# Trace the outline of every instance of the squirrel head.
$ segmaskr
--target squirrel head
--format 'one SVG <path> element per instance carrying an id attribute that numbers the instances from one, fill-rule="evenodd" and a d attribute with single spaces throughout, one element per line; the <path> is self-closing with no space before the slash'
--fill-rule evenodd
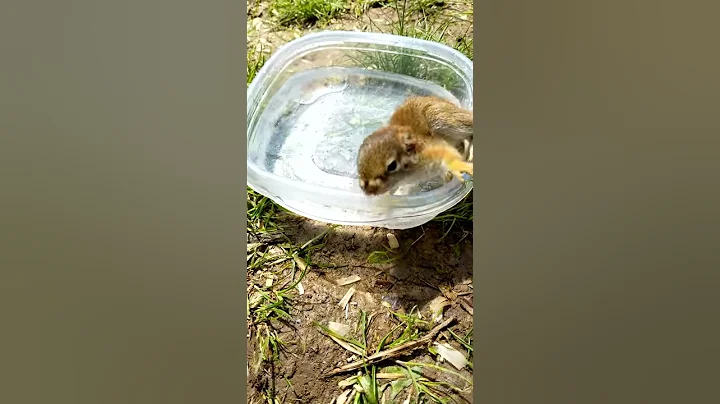
<path id="1" fill-rule="evenodd" d="M 359 149 L 358 156 L 358 164 L 359 184 L 364 193 L 368 195 L 377 195 L 387 192 L 408 175 L 418 163 L 417 152 L 418 143 L 408 127 L 394 125 L 381 127 L 365 139 Z"/>

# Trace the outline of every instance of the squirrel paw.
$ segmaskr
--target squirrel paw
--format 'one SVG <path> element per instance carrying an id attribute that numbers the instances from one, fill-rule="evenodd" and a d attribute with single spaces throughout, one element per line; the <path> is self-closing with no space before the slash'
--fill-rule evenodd
<path id="1" fill-rule="evenodd" d="M 456 170 L 454 171 L 448 171 L 446 175 L 446 181 L 448 182 L 452 181 L 453 178 L 457 178 L 463 184 L 468 180 L 472 178 L 467 174 L 465 174 L 461 171 Z"/>
<path id="2" fill-rule="evenodd" d="M 446 180 L 451 181 L 453 177 L 457 178 L 461 183 L 466 183 L 467 179 L 466 175 L 472 177 L 473 173 L 473 164 L 468 162 L 457 160 L 451 162 L 448 166 L 449 171 L 446 175 Z M 467 173 L 465 175 L 462 173 Z"/>
<path id="3" fill-rule="evenodd" d="M 461 183 L 465 183 L 465 177 L 464 177 L 462 172 L 458 171 L 451 171 L 450 174 L 451 177 L 454 177 L 458 179 Z"/>
<path id="4" fill-rule="evenodd" d="M 456 160 L 450 163 L 448 168 L 457 176 L 462 177 L 461 173 L 464 172 L 473 177 L 473 164 L 468 162 Z"/>

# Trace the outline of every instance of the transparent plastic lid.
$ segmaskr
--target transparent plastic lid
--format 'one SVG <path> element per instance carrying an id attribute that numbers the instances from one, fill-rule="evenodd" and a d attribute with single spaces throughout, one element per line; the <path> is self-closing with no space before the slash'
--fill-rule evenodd
<path id="1" fill-rule="evenodd" d="M 435 95 L 449 100 L 468 109 L 472 109 L 472 62 L 456 50 L 438 43 L 387 34 L 331 31 L 306 35 L 279 48 L 258 73 L 248 90 L 247 122 L 248 126 L 248 186 L 295 213 L 325 222 L 349 225 L 365 225 L 399 228 L 413 227 L 426 222 L 463 199 L 472 189 L 472 181 L 432 181 L 419 185 L 407 195 L 365 196 L 359 187 L 356 169 L 357 151 L 364 138 L 388 121 L 395 108 L 410 95 Z"/>

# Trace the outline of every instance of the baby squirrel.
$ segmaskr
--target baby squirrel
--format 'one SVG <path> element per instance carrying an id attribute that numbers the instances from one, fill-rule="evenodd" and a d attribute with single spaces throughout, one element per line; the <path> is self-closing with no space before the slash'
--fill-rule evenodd
<path id="1" fill-rule="evenodd" d="M 428 96 L 414 96 L 407 99 L 392 115 L 389 124 L 375 131 L 364 140 L 358 151 L 358 163 L 359 185 L 366 195 L 377 195 L 392 191 L 399 183 L 421 178 L 440 169 L 445 169 L 464 182 L 462 172 L 473 174 L 472 156 L 473 118 L 472 111 L 462 109 L 449 101 L 438 97 Z M 462 145 L 464 153 L 459 150 Z"/>

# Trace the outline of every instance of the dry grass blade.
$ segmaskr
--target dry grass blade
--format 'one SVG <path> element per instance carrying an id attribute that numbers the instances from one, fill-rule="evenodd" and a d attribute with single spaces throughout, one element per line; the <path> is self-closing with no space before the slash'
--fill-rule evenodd
<path id="1" fill-rule="evenodd" d="M 365 354 L 363 351 L 349 343 L 346 342 L 341 339 L 336 337 L 332 335 L 329 335 L 331 339 L 347 350 L 351 352 L 361 356 L 365 356 Z"/>
<path id="2" fill-rule="evenodd" d="M 356 288 L 351 287 L 347 292 L 345 295 L 338 304 L 341 308 L 345 309 L 356 290 L 354 289 Z"/>
<path id="3" fill-rule="evenodd" d="M 347 350 L 363 357 L 366 356 L 365 347 L 362 343 L 354 340 L 346 336 L 344 336 L 331 329 L 316 322 L 315 321 L 314 325 L 323 331 L 328 336 L 334 341 Z"/>
<path id="4" fill-rule="evenodd" d="M 355 375 L 343 380 L 339 382 L 338 381 L 338 386 L 342 388 L 343 387 L 349 387 L 357 383 L 358 377 L 360 376 Z"/>
<path id="5" fill-rule="evenodd" d="M 300 247 L 300 250 L 303 250 L 317 241 L 321 239 L 325 236 L 332 230 L 333 230 L 334 226 L 327 229 L 311 239 Z"/>
<path id="6" fill-rule="evenodd" d="M 387 350 L 378 352 L 366 358 L 335 369 L 325 374 L 325 377 L 327 377 L 335 375 L 359 368 L 365 365 L 375 363 L 392 358 L 397 357 L 412 351 L 428 343 L 441 331 L 453 322 L 455 319 L 451 317 L 446 320 L 434 328 L 425 335 L 418 339 Z"/>
<path id="7" fill-rule="evenodd" d="M 350 395 L 353 391 L 353 389 L 347 389 L 336 398 L 336 404 L 346 404 L 348 399 Z"/>
<path id="8" fill-rule="evenodd" d="M 405 362 L 396 360 L 396 364 L 397 363 L 403 366 L 409 367 L 410 366 L 429 367 L 437 370 L 443 372 L 454 375 L 460 378 L 466 382 L 470 385 L 474 383 L 469 379 L 461 374 L 446 368 L 432 364 L 425 363 L 409 362 Z"/>
<path id="9" fill-rule="evenodd" d="M 295 253 L 295 254 L 292 255 L 293 260 L 294 260 L 298 267 L 301 271 L 305 271 L 307 267 L 307 265 L 305 261 Z"/>
<path id="10" fill-rule="evenodd" d="M 376 377 L 379 379 L 392 380 L 401 379 L 405 377 L 405 374 L 401 373 L 384 373 L 380 372 L 382 373 L 377 373 Z"/>

